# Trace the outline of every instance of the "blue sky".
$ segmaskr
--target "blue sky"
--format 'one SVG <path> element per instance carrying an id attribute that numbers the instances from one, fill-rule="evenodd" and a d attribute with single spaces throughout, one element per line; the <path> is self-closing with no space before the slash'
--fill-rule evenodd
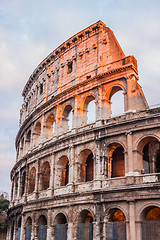
<path id="1" fill-rule="evenodd" d="M 52 51 L 63 42 L 76 33 L 101 19 L 108 27 L 112 29 L 126 55 L 134 55 L 138 61 L 139 74 L 140 80 L 139 82 L 143 89 L 149 104 L 149 105 L 160 104 L 159 94 L 160 90 L 160 24 L 160 0 L 136 0 L 132 1 L 126 0 L 83 0 L 79 1 L 73 0 L 45 0 L 0 0 L 0 113 L 0 190 L 10 192 L 10 171 L 15 161 L 15 148 L 14 141 L 18 130 L 19 114 L 19 109 L 21 108 L 22 100 L 21 93 L 25 84 L 35 67 Z"/>

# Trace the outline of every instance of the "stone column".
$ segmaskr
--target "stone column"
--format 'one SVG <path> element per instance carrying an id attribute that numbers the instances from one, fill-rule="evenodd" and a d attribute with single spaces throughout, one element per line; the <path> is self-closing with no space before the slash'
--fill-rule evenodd
<path id="1" fill-rule="evenodd" d="M 73 239 L 74 228 L 73 223 L 69 222 L 67 225 L 67 240 L 72 240 L 70 239 L 74 240 Z"/>
<path id="2" fill-rule="evenodd" d="M 135 232 L 136 234 L 135 225 L 135 205 L 134 201 L 130 201 L 129 204 L 129 240 L 136 240 L 136 239 Z"/>
<path id="3" fill-rule="evenodd" d="M 104 219 L 103 226 L 103 240 L 106 240 L 107 238 L 107 221 L 108 220 Z"/>
<path id="4" fill-rule="evenodd" d="M 132 132 L 128 132 L 126 133 L 127 139 L 127 161 L 125 163 L 125 171 L 126 175 L 133 175 L 134 169 L 133 153 L 133 149 L 132 138 Z"/>
<path id="5" fill-rule="evenodd" d="M 94 178 L 95 180 L 99 180 L 102 179 L 102 173 L 103 169 L 102 171 L 101 167 L 104 168 L 104 167 L 101 163 L 101 146 L 100 141 L 96 141 L 96 155 L 94 159 L 95 160 L 94 163 Z"/>
<path id="6" fill-rule="evenodd" d="M 39 189 L 39 178 L 40 166 L 40 162 L 38 158 L 37 163 L 38 161 L 37 166 L 36 173 L 35 186 L 35 192 L 34 190 L 35 194 L 35 199 L 39 198 L 38 197 Z"/>
<path id="7" fill-rule="evenodd" d="M 69 151 L 70 160 L 69 163 L 69 183 L 73 183 L 74 181 L 74 166 L 73 168 L 74 164 L 74 147 L 72 146 L 70 146 Z"/>
<path id="8" fill-rule="evenodd" d="M 100 240 L 101 239 L 100 226 L 100 222 L 93 222 L 93 239 L 96 240 Z"/>
<path id="9" fill-rule="evenodd" d="M 50 172 L 51 170 L 50 178 L 50 182 L 51 196 L 53 196 L 54 190 L 54 176 L 55 170 L 54 172 L 55 160 L 54 152 L 51 156 L 51 168 Z"/>
<path id="10" fill-rule="evenodd" d="M 48 213 L 47 226 L 47 239 L 52 239 L 52 210 L 50 209 L 48 209 Z"/>
<path id="11" fill-rule="evenodd" d="M 24 196 L 24 200 L 26 203 L 27 200 L 28 190 L 28 186 L 29 172 L 29 167 L 27 163 L 26 165 L 26 176 L 25 185 Z"/>

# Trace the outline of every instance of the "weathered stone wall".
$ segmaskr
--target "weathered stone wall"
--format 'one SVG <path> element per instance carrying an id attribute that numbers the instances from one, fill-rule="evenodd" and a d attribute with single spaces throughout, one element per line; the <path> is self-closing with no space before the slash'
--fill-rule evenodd
<path id="1" fill-rule="evenodd" d="M 111 30 L 100 21 L 72 37 L 51 53 L 35 70 L 29 79 L 23 91 L 24 101 L 21 112 L 20 121 L 20 127 L 16 140 L 17 157 L 16 162 L 11 172 L 12 188 L 10 208 L 8 214 L 9 225 L 7 239 L 16 239 L 18 233 L 21 240 L 25 238 L 25 232 L 31 228 L 31 239 L 38 239 L 39 225 L 47 226 L 47 239 L 56 239 L 56 234 L 58 223 L 67 226 L 67 240 L 76 240 L 80 230 L 80 224 L 91 223 L 93 227 L 93 240 L 107 239 L 108 224 L 114 222 L 115 214 L 122 213 L 125 224 L 127 240 L 142 240 L 141 224 L 145 220 L 147 209 L 152 209 L 160 207 L 159 196 L 159 172 L 160 162 L 159 145 L 160 133 L 159 124 L 160 108 L 150 110 L 138 81 L 137 61 L 133 56 L 126 57 Z M 124 115 L 112 117 L 112 96 L 122 89 L 124 100 Z M 91 102 L 95 108 L 95 121 L 91 123 L 88 122 L 89 105 Z"/>

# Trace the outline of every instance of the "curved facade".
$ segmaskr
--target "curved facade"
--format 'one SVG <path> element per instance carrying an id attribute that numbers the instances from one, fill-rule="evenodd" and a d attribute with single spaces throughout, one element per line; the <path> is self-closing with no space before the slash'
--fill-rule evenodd
<path id="1" fill-rule="evenodd" d="M 112 31 L 103 22 L 99 21 L 72 37 L 61 45 L 40 63 L 28 80 L 22 93 L 24 100 L 20 114 L 20 127 L 16 139 L 17 159 L 11 172 L 12 190 L 10 207 L 8 213 L 8 240 L 23 239 L 28 240 L 32 239 L 79 240 L 122 240 L 139 240 L 160 239 L 159 229 L 160 211 L 160 174 L 160 147 L 159 143 L 160 135 L 159 122 L 160 108 L 150 109 L 149 108 L 141 87 L 138 83 L 138 78 L 137 62 L 134 56 L 125 56 Z M 124 113 L 119 116 L 112 116 L 112 97 L 121 90 L 124 102 Z"/>

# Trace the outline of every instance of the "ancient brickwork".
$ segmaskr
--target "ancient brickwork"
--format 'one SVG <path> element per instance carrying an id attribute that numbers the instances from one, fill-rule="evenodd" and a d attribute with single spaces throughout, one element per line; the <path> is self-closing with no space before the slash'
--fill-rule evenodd
<path id="1" fill-rule="evenodd" d="M 50 239 L 85 240 L 111 240 L 115 239 L 132 240 L 144 240 L 146 230 L 151 235 L 152 239 L 158 240 L 160 236 L 158 232 L 159 225 L 160 189 L 160 147 L 159 143 L 160 137 L 160 108 L 150 109 L 138 81 L 137 60 L 132 56 L 125 56 L 112 31 L 103 22 L 99 21 L 75 35 L 61 45 L 42 61 L 32 74 L 23 90 L 24 103 L 20 112 L 20 128 L 16 138 L 17 159 L 11 173 L 12 188 L 11 197 L 11 202 L 8 214 L 8 240 Z M 122 91 L 124 102 L 124 114 L 115 117 L 112 116 L 112 98 L 118 91 Z M 155 232 L 150 232 L 154 225 Z"/>

